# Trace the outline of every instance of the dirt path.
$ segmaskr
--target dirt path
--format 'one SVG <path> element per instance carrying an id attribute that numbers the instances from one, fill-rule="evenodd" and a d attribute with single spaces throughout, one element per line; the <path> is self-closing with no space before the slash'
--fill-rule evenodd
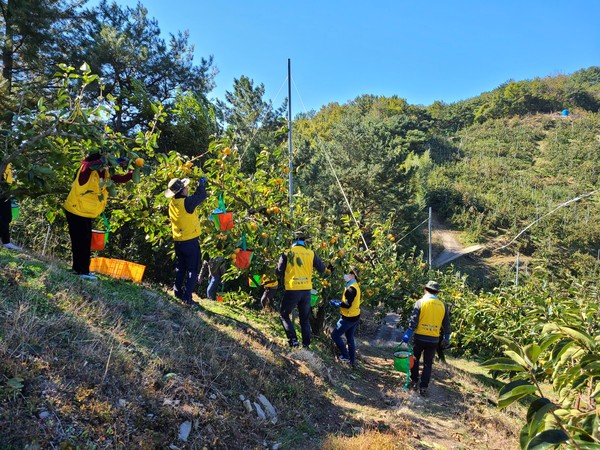
<path id="1" fill-rule="evenodd" d="M 465 361 L 449 358 L 449 364 L 434 363 L 432 382 L 425 398 L 414 391 L 403 389 L 406 374 L 393 370 L 393 340 L 383 344 L 378 335 L 372 339 L 356 343 L 359 350 L 359 366 L 355 369 L 342 369 L 342 381 L 337 388 L 336 405 L 348 411 L 348 415 L 360 423 L 370 424 L 380 431 L 404 437 L 412 449 L 499 449 L 506 450 L 518 448 L 518 421 L 497 410 L 491 398 L 497 398 L 494 389 L 485 387 L 468 370 L 460 367 Z"/>
<path id="2" fill-rule="evenodd" d="M 484 245 L 473 245 L 465 248 L 458 240 L 459 233 L 449 229 L 439 221 L 435 214 L 432 214 L 432 241 L 444 247 L 441 253 L 435 256 L 432 262 L 434 267 L 439 267 L 450 262 L 455 259 L 461 256 L 481 249 Z"/>

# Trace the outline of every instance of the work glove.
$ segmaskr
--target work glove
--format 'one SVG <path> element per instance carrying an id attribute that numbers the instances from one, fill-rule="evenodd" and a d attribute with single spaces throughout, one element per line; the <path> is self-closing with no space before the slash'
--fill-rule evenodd
<path id="1" fill-rule="evenodd" d="M 446 334 L 443 338 L 441 344 L 442 348 L 445 349 L 449 347 L 450 345 L 450 334 Z"/>
<path id="2" fill-rule="evenodd" d="M 340 307 L 340 306 L 342 302 L 339 300 L 330 300 L 330 305 L 336 307 Z"/>
<path id="3" fill-rule="evenodd" d="M 200 186 L 205 186 L 207 182 L 208 181 L 206 177 L 201 177 L 199 180 L 198 184 L 198 188 L 202 187 Z"/>
<path id="4" fill-rule="evenodd" d="M 408 343 L 414 332 L 413 330 L 409 329 L 407 329 L 402 339 L 403 344 L 404 343 Z"/>

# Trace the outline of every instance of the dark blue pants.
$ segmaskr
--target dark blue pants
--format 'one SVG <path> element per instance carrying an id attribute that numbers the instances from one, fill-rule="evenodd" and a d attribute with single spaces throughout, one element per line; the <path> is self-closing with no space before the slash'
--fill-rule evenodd
<path id="1" fill-rule="evenodd" d="M 342 356 L 350 359 L 351 364 L 355 364 L 355 345 L 354 336 L 359 320 L 350 321 L 342 317 L 337 323 L 336 327 L 332 333 L 332 338 L 340 351 Z M 343 334 L 346 337 L 347 347 L 342 338 Z"/>
<path id="2" fill-rule="evenodd" d="M 429 342 L 423 341 L 417 338 L 414 338 L 413 352 L 414 356 L 414 365 L 411 371 L 410 379 L 415 383 L 419 381 L 419 368 L 421 356 L 423 355 L 423 368 L 421 374 L 419 387 L 423 388 L 427 388 L 429 384 L 431 376 L 433 363 L 438 344 L 438 342 Z"/>
<path id="3" fill-rule="evenodd" d="M 198 239 L 194 239 L 186 241 L 176 242 L 175 243 L 176 269 L 174 291 L 175 296 L 180 299 L 185 303 L 189 304 L 193 303 L 192 298 L 192 294 L 196 284 L 199 271 L 200 259 L 200 249 Z"/>
<path id="4" fill-rule="evenodd" d="M 211 276 L 209 280 L 209 283 L 207 287 L 207 298 L 212 300 L 216 300 L 217 293 L 221 285 L 221 280 L 219 277 Z"/>
<path id="5" fill-rule="evenodd" d="M 297 337 L 293 322 L 290 317 L 293 310 L 297 305 L 299 312 L 299 316 L 302 338 L 302 343 L 303 347 L 308 348 L 310 344 L 311 333 L 310 318 L 310 290 L 287 290 L 284 294 L 280 311 L 280 315 L 283 326 L 290 345 L 297 344 Z"/>

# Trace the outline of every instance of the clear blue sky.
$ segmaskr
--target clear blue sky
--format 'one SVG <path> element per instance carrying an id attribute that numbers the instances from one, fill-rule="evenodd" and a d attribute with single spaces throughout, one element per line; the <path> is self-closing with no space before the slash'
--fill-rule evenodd
<path id="1" fill-rule="evenodd" d="M 398 96 L 413 104 L 429 105 L 437 99 L 448 103 L 472 97 L 489 90 L 510 79 L 519 80 L 574 72 L 578 69 L 600 64 L 600 0 L 447 0 L 343 1 L 313 0 L 297 1 L 223 0 L 145 0 L 140 1 L 157 20 L 164 35 L 188 29 L 197 56 L 213 55 L 219 74 L 216 79 L 217 88 L 208 96 L 223 99 L 225 91 L 232 91 L 233 79 L 245 75 L 266 86 L 266 97 L 279 106 L 287 95 L 287 60 L 291 57 L 293 86 L 292 95 L 293 114 L 319 108 L 331 102 L 345 103 L 363 94 Z M 134 6 L 137 0 L 119 0 L 118 4 Z"/>

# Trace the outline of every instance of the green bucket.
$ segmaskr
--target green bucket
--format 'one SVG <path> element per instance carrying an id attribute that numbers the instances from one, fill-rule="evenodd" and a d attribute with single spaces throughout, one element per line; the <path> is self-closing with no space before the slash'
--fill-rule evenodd
<path id="1" fill-rule="evenodd" d="M 410 370 L 412 354 L 410 351 L 399 351 L 394 353 L 394 369 L 398 371 L 407 372 Z"/>
<path id="2" fill-rule="evenodd" d="M 261 284 L 260 279 L 260 275 L 253 275 L 250 277 L 248 277 L 248 281 L 249 287 L 259 287 Z"/>
<path id="3" fill-rule="evenodd" d="M 310 303 L 311 307 L 314 307 L 317 303 L 319 299 L 318 293 L 317 290 L 313 289 L 311 291 L 310 299 Z"/>
<path id="4" fill-rule="evenodd" d="M 11 204 L 11 217 L 13 221 L 16 221 L 19 217 L 19 213 L 20 213 L 18 204 L 14 201 L 12 201 Z"/>

